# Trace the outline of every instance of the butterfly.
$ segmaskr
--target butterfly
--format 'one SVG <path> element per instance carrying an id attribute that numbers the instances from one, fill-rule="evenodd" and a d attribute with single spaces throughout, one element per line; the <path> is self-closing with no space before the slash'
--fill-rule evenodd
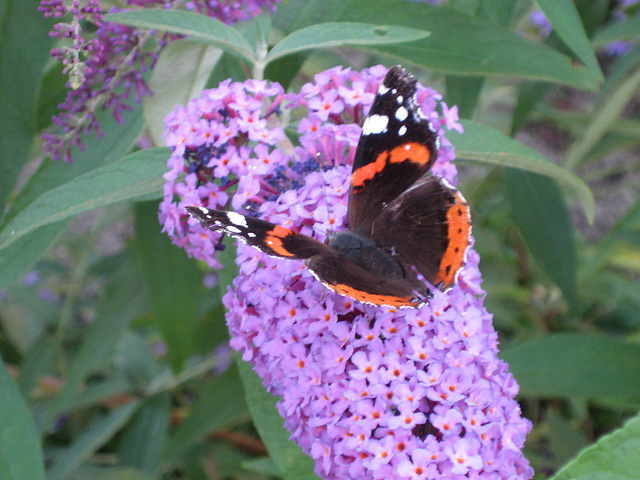
<path id="1" fill-rule="evenodd" d="M 324 243 L 285 227 L 238 213 L 193 206 L 185 208 L 203 227 L 235 237 L 269 255 L 283 259 L 302 260 L 313 275 L 329 289 L 365 303 L 398 307 L 419 307 L 433 295 L 418 274 L 438 289 L 446 291 L 455 284 L 460 269 L 464 266 L 471 233 L 470 209 L 462 194 L 438 175 L 425 176 L 437 158 L 440 141 L 433 126 L 423 114 L 416 99 L 417 79 L 399 65 L 389 70 L 379 87 L 368 116 L 364 122 L 351 173 L 348 209 L 348 230 L 329 233 Z"/>

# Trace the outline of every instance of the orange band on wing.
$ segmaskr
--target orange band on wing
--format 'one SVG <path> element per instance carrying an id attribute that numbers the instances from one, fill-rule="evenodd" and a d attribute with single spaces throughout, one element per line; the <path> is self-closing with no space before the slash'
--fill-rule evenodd
<path id="1" fill-rule="evenodd" d="M 435 284 L 442 284 L 441 290 L 447 290 L 455 283 L 457 274 L 464 264 L 471 231 L 470 216 L 470 210 L 468 205 L 460 193 L 456 191 L 454 205 L 450 207 L 447 213 L 448 233 L 448 246 L 441 261 Z"/>
<path id="2" fill-rule="evenodd" d="M 423 301 L 418 299 L 409 297 L 398 297 L 390 295 L 378 295 L 358 290 L 352 287 L 342 284 L 332 285 L 324 283 L 327 287 L 342 295 L 348 296 L 359 301 L 378 305 L 382 305 L 398 307 L 403 307 L 407 306 L 416 307 Z"/>
<path id="3" fill-rule="evenodd" d="M 385 151 L 378 155 L 375 161 L 365 165 L 359 168 L 352 173 L 351 180 L 352 187 L 363 187 L 365 182 L 372 179 L 386 167 L 388 163 L 400 163 L 406 161 L 422 165 L 428 164 L 431 156 L 429 149 L 425 145 L 415 142 L 411 142 L 399 146 L 389 151 Z"/>
<path id="4" fill-rule="evenodd" d="M 292 253 L 291 253 L 284 248 L 282 241 L 284 238 L 290 235 L 297 235 L 294 231 L 281 226 L 275 226 L 265 237 L 265 242 L 272 251 L 276 254 L 285 257 L 291 257 L 296 256 Z"/>

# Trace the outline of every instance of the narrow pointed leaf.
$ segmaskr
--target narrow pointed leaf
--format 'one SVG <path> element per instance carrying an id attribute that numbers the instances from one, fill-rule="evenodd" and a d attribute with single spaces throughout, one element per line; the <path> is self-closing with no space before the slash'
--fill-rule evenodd
<path id="1" fill-rule="evenodd" d="M 594 78 L 599 78 L 599 81 L 603 81 L 604 77 L 600 68 L 593 49 L 585 31 L 579 14 L 572 0 L 536 0 L 536 2 L 553 27 L 554 31 L 562 40 L 576 55 L 590 71 Z"/>
<path id="2" fill-rule="evenodd" d="M 105 15 L 105 20 L 117 23 L 148 29 L 155 29 L 185 35 L 191 40 L 213 45 L 233 55 L 238 56 L 252 64 L 256 61 L 249 43 L 238 31 L 218 20 L 205 15 L 184 11 L 157 9 L 141 9 L 138 10 Z"/>
<path id="3" fill-rule="evenodd" d="M 559 286 L 572 310 L 576 311 L 578 306 L 577 261 L 574 238 L 574 232 L 561 190 L 551 178 L 521 170 L 508 168 L 504 173 L 508 196 L 517 226 L 535 260 L 548 274 L 553 281 Z"/>
<path id="4" fill-rule="evenodd" d="M 68 478 L 85 460 L 99 449 L 103 445 L 113 438 L 113 437 L 133 415 L 139 406 L 140 401 L 134 401 L 109 413 L 109 414 L 97 420 L 87 428 L 77 437 L 72 445 L 57 457 L 47 476 L 47 480 L 62 480 Z"/>
<path id="5" fill-rule="evenodd" d="M 276 44 L 266 57 L 268 62 L 284 56 L 306 50 L 349 45 L 359 45 L 363 46 L 380 45 L 392 43 L 417 41 L 428 36 L 429 32 L 422 30 L 397 26 L 347 22 L 322 23 L 303 28 L 292 33 Z"/>
<path id="6" fill-rule="evenodd" d="M 504 27 L 480 18 L 470 16 L 446 7 L 436 7 L 423 2 L 398 2 L 394 0 L 348 0 L 339 20 L 375 23 L 382 21 L 388 24 L 416 28 L 431 32 L 429 37 L 409 43 L 385 45 L 367 48 L 377 52 L 392 55 L 409 63 L 444 72 L 468 75 L 509 75 L 571 85 L 594 90 L 598 88 L 601 78 L 582 65 L 574 65 L 571 58 L 546 45 L 528 40 Z"/>
<path id="7" fill-rule="evenodd" d="M 19 281 L 50 247 L 55 244 L 61 234 L 67 227 L 71 220 L 70 218 L 56 223 L 45 225 L 35 230 L 25 237 L 19 242 L 15 242 L 0 251 L 0 283 L 0 290 L 7 288 Z"/>
<path id="8" fill-rule="evenodd" d="M 39 227 L 63 220 L 83 212 L 122 201 L 153 195 L 160 197 L 164 180 L 162 176 L 166 170 L 166 160 L 170 154 L 163 148 L 157 148 L 137 152 L 103 167 L 94 169 L 42 194 L 12 218 L 0 233 L 0 248 L 4 248 Z"/>
<path id="9" fill-rule="evenodd" d="M 171 398 L 168 392 L 163 392 L 144 401 L 123 432 L 120 439 L 118 450 L 119 464 L 133 467 L 152 475 L 156 471 L 160 454 L 165 443 L 171 420 Z"/>
<path id="10" fill-rule="evenodd" d="M 290 435 L 284 427 L 284 421 L 276 409 L 276 398 L 266 391 L 259 376 L 254 372 L 249 364 L 242 361 L 237 356 L 237 362 L 246 394 L 247 403 L 255 425 L 270 454 L 280 471 L 280 476 L 285 480 L 319 480 L 313 470 L 313 462 L 311 458 L 303 453 L 300 447 L 290 440 Z"/>
<path id="11" fill-rule="evenodd" d="M 594 115 L 592 120 L 583 133 L 571 146 L 566 155 L 565 164 L 566 168 L 572 170 L 580 164 L 586 154 L 602 139 L 614 122 L 620 118 L 621 113 L 629 104 L 636 95 L 640 89 L 640 68 L 636 68 L 636 70 L 620 83 L 619 87 L 605 99 L 601 99 L 602 108 Z"/>
<path id="12" fill-rule="evenodd" d="M 194 260 L 189 258 L 184 250 L 176 248 L 167 235 L 161 232 L 161 226 L 158 220 L 158 204 L 156 200 L 137 204 L 135 208 L 135 224 L 136 236 L 133 247 L 142 269 L 151 299 L 151 306 L 163 338 L 168 348 L 168 360 L 175 372 L 179 371 L 186 360 L 194 354 L 194 332 L 201 299 L 205 292 L 202 282 L 202 274 Z"/>
<path id="13" fill-rule="evenodd" d="M 504 352 L 500 355 L 509 365 L 510 370 L 519 382 L 521 394 L 550 397 L 609 398 L 615 397 L 626 399 L 640 396 L 640 383 L 629 380 L 640 378 L 640 346 L 620 338 L 594 334 L 572 333 L 550 335 L 536 338 Z"/>
<path id="14" fill-rule="evenodd" d="M 35 0 L 4 0 L 0 5 L 0 89 L 3 99 L 0 103 L 0 196 L 0 212 L 3 212 L 7 200 L 14 187 L 23 166 L 29 159 L 29 155 L 34 138 L 36 123 L 36 99 L 45 64 L 50 58 L 49 52 L 55 41 L 47 34 L 54 22 L 50 19 L 46 19 L 37 9 L 39 2 Z"/>
<path id="15" fill-rule="evenodd" d="M 462 135 L 452 130 L 446 136 L 455 147 L 457 157 L 491 164 L 517 168 L 548 176 L 571 189 L 578 199 L 582 202 L 585 213 L 589 222 L 593 221 L 595 209 L 593 194 L 587 185 L 579 178 L 572 173 L 550 162 L 534 150 L 494 129 L 472 121 L 465 120 L 461 121 L 465 131 Z"/>
<path id="16" fill-rule="evenodd" d="M 583 450 L 577 457 L 558 472 L 551 480 L 585 480 L 632 479 L 636 478 L 640 469 L 640 417 L 636 417 L 630 420 L 621 428 L 601 438 L 594 444 Z"/>
<path id="17" fill-rule="evenodd" d="M 29 179 L 11 204 L 8 214 L 4 219 L 5 224 L 19 213 L 44 194 L 69 182 L 75 178 L 120 159 L 130 151 L 141 134 L 144 124 L 141 106 L 135 105 L 132 111 L 122 111 L 122 123 L 115 120 L 110 112 L 104 111 L 97 114 L 98 122 L 103 133 L 100 138 L 95 132 L 82 136 L 84 150 L 74 147 L 72 151 L 73 163 L 45 160 Z"/>
<path id="18" fill-rule="evenodd" d="M 608 43 L 616 41 L 623 41 L 634 40 L 640 37 L 640 10 L 633 16 L 628 18 L 623 21 L 615 20 L 610 23 L 597 32 L 593 39 L 594 46 L 602 46 Z"/>
<path id="19" fill-rule="evenodd" d="M 243 399 L 243 388 L 236 367 L 232 367 L 215 381 L 208 384 L 200 391 L 198 399 L 191 408 L 190 415 L 174 430 L 167 443 L 162 457 L 163 462 L 171 462 L 195 447 L 206 435 L 225 428 L 230 428 L 248 419 L 249 414 L 246 404 Z"/>
<path id="20" fill-rule="evenodd" d="M 62 390 L 49 407 L 46 418 L 43 422 L 43 427 L 47 428 L 59 413 L 72 409 L 77 405 L 77 400 L 81 385 L 88 375 L 98 370 L 113 357 L 117 343 L 132 320 L 141 313 L 146 306 L 146 297 L 140 289 L 141 279 L 137 271 L 128 264 L 128 268 L 123 268 L 114 275 L 97 310 L 95 319 L 87 329 L 81 345 L 68 368 L 68 372 Z"/>
<path id="21" fill-rule="evenodd" d="M 3 362 L 0 359 L 0 477 L 7 480 L 21 480 L 25 479 L 44 480 L 45 476 L 42 452 L 39 435 L 36 429 L 30 412 L 18 388 L 11 377 Z"/>

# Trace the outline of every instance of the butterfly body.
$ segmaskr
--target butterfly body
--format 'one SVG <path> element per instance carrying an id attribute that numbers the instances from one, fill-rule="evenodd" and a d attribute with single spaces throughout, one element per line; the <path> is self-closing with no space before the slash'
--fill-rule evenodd
<path id="1" fill-rule="evenodd" d="M 419 278 L 418 274 L 444 292 L 453 285 L 465 260 L 471 230 L 469 208 L 461 193 L 436 174 L 424 178 L 437 156 L 439 140 L 431 124 L 422 114 L 416 100 L 416 79 L 397 65 L 389 70 L 380 87 L 364 125 L 354 161 L 350 184 L 348 216 L 349 231 L 329 233 L 324 243 L 285 227 L 236 213 L 189 206 L 186 210 L 206 228 L 227 233 L 272 256 L 288 259 L 301 259 L 318 280 L 334 291 L 363 302 L 398 307 L 417 307 L 431 296 L 428 286 Z"/>

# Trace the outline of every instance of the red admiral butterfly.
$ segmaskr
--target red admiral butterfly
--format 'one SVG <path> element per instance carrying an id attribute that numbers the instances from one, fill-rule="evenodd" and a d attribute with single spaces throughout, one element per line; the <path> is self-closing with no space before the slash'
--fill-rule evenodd
<path id="1" fill-rule="evenodd" d="M 421 178 L 435 162 L 440 142 L 432 125 L 422 113 L 416 99 L 417 79 L 398 65 L 389 70 L 379 88 L 368 116 L 365 120 L 356 153 L 351 177 L 348 210 L 349 230 L 337 233 L 330 232 L 325 243 L 275 224 L 237 213 L 189 206 L 186 210 L 206 228 L 223 231 L 272 256 L 288 259 L 304 259 L 307 267 L 322 283 L 335 292 L 367 303 L 400 307 L 417 307 L 432 295 L 426 285 L 418 279 L 416 271 L 432 284 L 444 292 L 452 287 L 465 260 L 471 229 L 469 208 L 461 193 L 438 175 Z"/>

